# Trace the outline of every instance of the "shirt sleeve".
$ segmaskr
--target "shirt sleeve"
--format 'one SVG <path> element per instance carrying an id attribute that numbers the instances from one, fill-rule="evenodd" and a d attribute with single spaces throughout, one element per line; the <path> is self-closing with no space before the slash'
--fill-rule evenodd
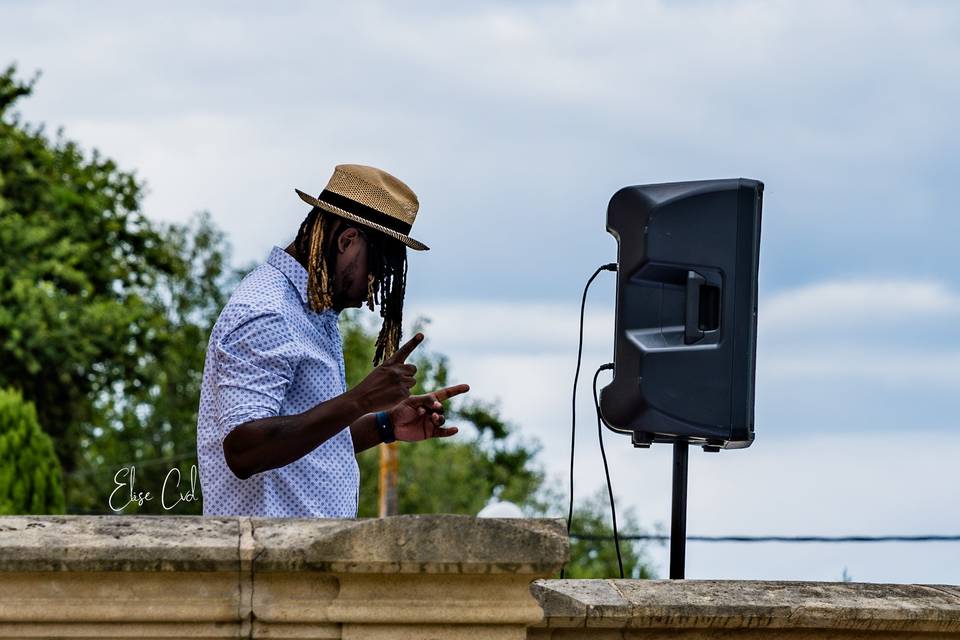
<path id="1" fill-rule="evenodd" d="M 265 313 L 246 318 L 217 341 L 215 348 L 218 370 L 216 394 L 216 423 L 222 440 L 236 426 L 253 420 L 280 415 L 282 403 L 295 371 L 297 357 L 294 339 L 283 317 L 276 313 Z"/>

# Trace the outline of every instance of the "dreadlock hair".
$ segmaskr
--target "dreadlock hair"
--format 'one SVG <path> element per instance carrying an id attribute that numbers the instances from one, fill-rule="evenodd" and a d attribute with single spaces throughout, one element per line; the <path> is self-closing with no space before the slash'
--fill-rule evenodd
<path id="1" fill-rule="evenodd" d="M 332 307 L 335 282 L 335 270 L 336 248 L 340 234 L 348 228 L 358 228 L 367 240 L 368 274 L 368 289 L 367 306 L 372 312 L 378 303 L 383 321 L 376 343 L 373 366 L 377 366 L 397 350 L 402 335 L 401 326 L 407 267 L 406 246 L 400 241 L 369 227 L 359 225 L 348 219 L 329 213 L 315 206 L 305 218 L 295 240 L 297 255 L 306 260 L 308 275 L 308 298 L 311 308 L 318 312 Z M 338 220 L 340 224 L 335 234 L 330 233 Z"/>

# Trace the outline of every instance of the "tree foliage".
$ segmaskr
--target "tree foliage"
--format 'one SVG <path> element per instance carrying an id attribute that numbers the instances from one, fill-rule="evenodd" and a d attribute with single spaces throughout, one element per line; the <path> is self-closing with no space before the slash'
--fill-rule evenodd
<path id="1" fill-rule="evenodd" d="M 597 493 L 576 505 L 570 531 L 575 534 L 571 541 L 571 559 L 566 568 L 565 575 L 570 578 L 618 578 L 620 574 L 615 545 L 607 491 L 602 487 Z M 625 578 L 641 579 L 654 577 L 645 545 L 637 541 L 620 540 L 620 548 Z M 642 530 L 632 509 L 618 510 L 618 529 L 620 533 L 642 534 Z"/>
<path id="2" fill-rule="evenodd" d="M 461 432 L 450 438 L 398 444 L 398 508 L 401 513 L 452 513 L 475 514 L 494 496 L 523 505 L 537 506 L 538 490 L 543 480 L 543 473 L 535 463 L 538 446 L 520 442 L 513 435 L 514 428 L 503 420 L 495 405 L 471 398 L 467 395 L 448 401 L 445 406 L 446 424 L 461 427 Z M 348 387 L 355 385 L 370 371 L 376 333 L 373 326 L 355 312 L 344 312 L 341 319 Z M 449 364 L 445 356 L 427 351 L 429 341 L 420 346 L 408 360 L 417 366 L 417 384 L 411 391 L 415 394 L 427 393 L 460 381 L 449 380 Z M 378 511 L 379 448 L 375 447 L 358 455 L 362 478 L 359 515 L 376 516 Z M 414 332 L 421 330 L 425 320 L 415 323 Z"/>
<path id="3" fill-rule="evenodd" d="M 0 515 L 62 513 L 64 509 L 64 498 L 61 479 L 61 471 L 51 438 L 43 432 L 39 424 L 36 411 L 32 403 L 24 400 L 19 392 L 11 390 L 0 390 Z"/>
<path id="4" fill-rule="evenodd" d="M 223 239 L 205 214 L 197 217 L 191 225 L 158 225 L 145 218 L 140 207 L 144 186 L 138 179 L 95 151 L 88 155 L 59 132 L 51 139 L 41 126 L 25 125 L 14 110 L 18 100 L 30 95 L 34 83 L 19 81 L 12 66 L 0 75 L 0 242 L 5 249 L 0 255 L 0 384 L 16 388 L 35 405 L 43 429 L 53 437 L 59 460 L 67 474 L 67 499 L 72 511 L 101 511 L 114 472 L 110 465 L 162 457 L 188 457 L 195 449 L 196 401 L 206 336 L 224 299 L 225 285 L 236 274 L 228 269 Z"/>

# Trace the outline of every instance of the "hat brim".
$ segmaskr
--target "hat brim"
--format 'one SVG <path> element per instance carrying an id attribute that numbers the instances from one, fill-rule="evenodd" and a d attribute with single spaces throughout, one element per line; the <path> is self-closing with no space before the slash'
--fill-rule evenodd
<path id="1" fill-rule="evenodd" d="M 383 233 L 388 236 L 396 239 L 412 249 L 420 251 L 429 250 L 429 247 L 421 242 L 382 225 L 372 222 L 329 203 L 325 202 L 295 188 L 295 190 L 299 197 L 306 203 L 362 225 L 372 228 Z"/>

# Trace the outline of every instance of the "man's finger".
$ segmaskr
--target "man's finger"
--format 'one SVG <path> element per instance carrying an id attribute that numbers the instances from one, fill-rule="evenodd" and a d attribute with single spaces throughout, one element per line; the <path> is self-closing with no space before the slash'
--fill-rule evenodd
<path id="1" fill-rule="evenodd" d="M 422 409 L 428 409 L 432 411 L 440 411 L 443 407 L 442 403 L 435 398 L 436 393 L 430 393 L 428 394 L 424 394 L 412 396 L 409 401 L 412 404 Z"/>
<path id="2" fill-rule="evenodd" d="M 410 354 L 422 341 L 424 337 L 423 334 L 418 332 L 413 338 L 401 346 L 387 361 L 389 364 L 403 363 Z"/>
<path id="3" fill-rule="evenodd" d="M 460 384 L 444 388 L 434 392 L 433 393 L 437 400 L 442 402 L 457 395 L 468 392 L 470 388 L 468 384 Z"/>
<path id="4" fill-rule="evenodd" d="M 434 437 L 448 437 L 453 435 L 458 432 L 458 427 L 437 427 L 434 433 Z"/>

